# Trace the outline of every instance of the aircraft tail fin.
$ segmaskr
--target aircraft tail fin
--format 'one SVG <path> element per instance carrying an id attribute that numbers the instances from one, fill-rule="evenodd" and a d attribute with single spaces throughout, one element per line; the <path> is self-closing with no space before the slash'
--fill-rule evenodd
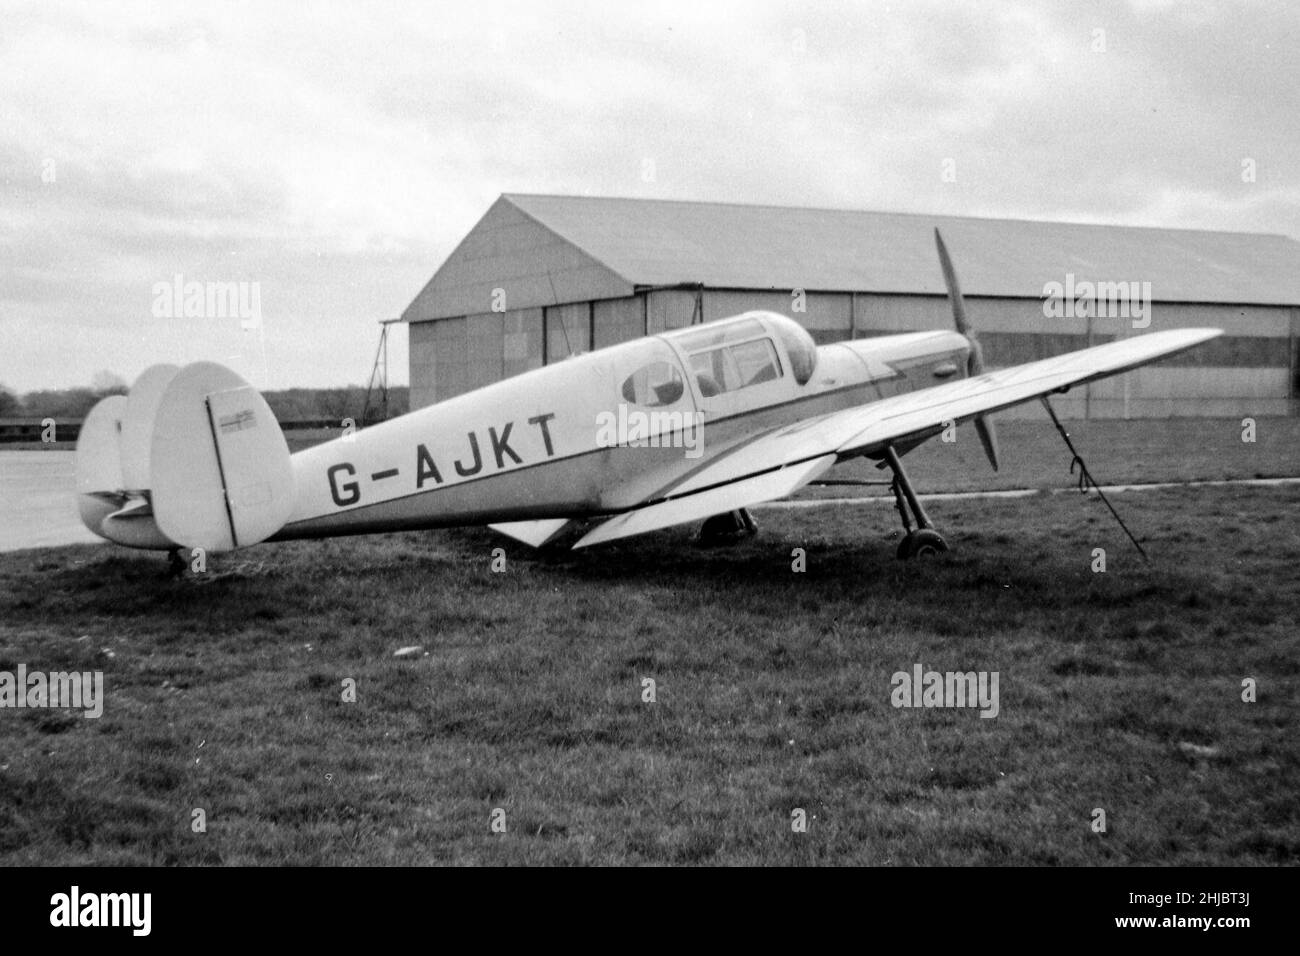
<path id="1" fill-rule="evenodd" d="M 79 505 L 84 523 L 97 534 L 127 546 L 159 549 L 200 548 L 217 553 L 254 544 L 272 535 L 287 521 L 295 502 L 296 486 L 287 445 L 275 417 L 261 395 L 234 372 L 216 363 L 200 362 L 179 369 L 155 366 L 142 374 L 125 400 L 104 399 L 84 422 L 77 450 Z"/>
<path id="2" fill-rule="evenodd" d="M 76 446 L 76 481 L 78 509 L 83 524 L 97 535 L 108 537 L 102 529 L 106 519 L 129 501 L 122 472 L 119 445 L 121 425 L 127 402 L 126 396 L 112 395 L 98 402 L 83 421 Z"/>

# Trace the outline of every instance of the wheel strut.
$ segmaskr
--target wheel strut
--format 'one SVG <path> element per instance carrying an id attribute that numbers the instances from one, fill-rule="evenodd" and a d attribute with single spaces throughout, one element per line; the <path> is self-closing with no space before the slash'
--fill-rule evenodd
<path id="1" fill-rule="evenodd" d="M 186 555 L 184 549 L 177 548 L 168 551 L 168 574 L 170 578 L 182 578 L 189 565 L 185 559 Z"/>
<path id="2" fill-rule="evenodd" d="M 892 445 L 885 445 L 885 458 L 894 474 L 893 487 L 897 504 L 906 531 L 911 532 L 911 528 L 903 504 L 904 499 L 914 515 L 919 529 L 931 529 L 933 526 L 915 493 L 899 458 Z"/>
<path id="3" fill-rule="evenodd" d="M 948 546 L 942 537 L 935 529 L 914 491 L 899 457 L 892 445 L 886 445 L 884 455 L 894 475 L 891 487 L 895 497 L 895 503 L 903 524 L 905 534 L 898 548 L 897 557 L 904 560 L 919 556 L 928 556 L 948 550 Z M 909 509 L 918 527 L 913 530 Z"/>
<path id="4" fill-rule="evenodd" d="M 710 517 L 704 522 L 699 535 L 700 543 L 709 546 L 734 543 L 757 532 L 757 525 L 748 509 L 741 508 Z"/>

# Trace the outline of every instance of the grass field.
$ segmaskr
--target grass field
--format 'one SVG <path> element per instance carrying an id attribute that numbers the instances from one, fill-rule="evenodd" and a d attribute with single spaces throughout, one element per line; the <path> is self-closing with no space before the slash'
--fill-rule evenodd
<path id="1" fill-rule="evenodd" d="M 1294 864 L 1300 846 L 1300 766 L 1296 730 L 1300 593 L 1300 489 L 1195 488 L 1124 495 L 1119 504 L 1155 556 L 1145 566 L 1097 501 L 1066 493 L 1015 500 L 938 501 L 929 507 L 955 551 L 929 563 L 895 562 L 892 510 L 878 505 L 759 512 L 762 534 L 731 549 L 703 550 L 684 528 L 589 552 L 538 555 L 480 529 L 263 546 L 214 559 L 206 573 L 166 582 L 160 556 L 84 546 L 0 555 L 0 669 L 104 670 L 108 704 L 98 721 L 57 711 L 0 711 L 0 861 L 9 864 L 431 863 Z M 1001 713 L 891 707 L 891 675 L 920 663 L 927 669 L 999 672 Z M 1243 677 L 1258 681 L 1258 702 L 1241 701 Z M 791 571 L 793 548 L 806 548 L 807 572 Z M 791 832 L 793 809 L 806 810 L 808 832 Z M 191 832 L 193 809 L 206 811 L 207 832 Z M 1092 572 L 1093 548 L 1106 549 L 1106 572 Z M 356 680 L 356 703 L 341 701 L 343 680 Z M 656 681 L 657 701 L 642 702 L 643 678 Z M 493 809 L 504 810 L 505 834 L 489 830 Z M 1106 833 L 1092 832 L 1095 807 L 1106 810 Z M 507 552 L 504 572 L 490 570 L 496 547 Z M 404 644 L 424 648 L 411 658 L 392 656 Z"/>

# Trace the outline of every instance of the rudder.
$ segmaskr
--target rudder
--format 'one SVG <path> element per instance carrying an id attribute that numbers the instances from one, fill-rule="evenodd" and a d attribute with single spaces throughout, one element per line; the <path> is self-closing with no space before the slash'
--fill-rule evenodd
<path id="1" fill-rule="evenodd" d="M 155 421 L 150 450 L 151 497 L 155 521 L 166 536 L 185 546 L 220 553 L 260 542 L 281 528 L 292 512 L 297 494 L 289 451 L 280 427 L 264 398 L 236 373 L 216 363 L 202 362 L 186 366 L 173 378 L 163 394 Z"/>

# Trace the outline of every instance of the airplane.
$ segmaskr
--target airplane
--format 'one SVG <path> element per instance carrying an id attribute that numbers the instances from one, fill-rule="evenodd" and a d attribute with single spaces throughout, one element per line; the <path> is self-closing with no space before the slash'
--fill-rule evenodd
<path id="1" fill-rule="evenodd" d="M 992 413 L 1040 398 L 1069 445 L 1047 397 L 1190 349 L 1223 333 L 1219 328 L 1188 328 L 1147 333 L 1013 367 L 988 370 L 943 239 L 936 229 L 936 246 L 956 329 L 891 334 L 818 346 L 802 325 L 776 312 L 756 311 L 621 343 L 544 366 L 294 453 L 262 395 L 231 370 L 213 362 L 153 366 L 142 373 L 127 395 L 105 398 L 87 415 L 77 444 L 77 499 L 82 520 L 95 534 L 129 547 L 172 551 L 173 568 L 195 549 L 219 553 L 270 541 L 482 524 L 536 549 L 557 541 L 585 548 L 701 519 L 712 540 L 754 530 L 746 508 L 789 495 L 848 459 L 864 457 L 893 472 L 891 485 L 904 530 L 896 555 L 904 560 L 944 552 L 948 546 L 926 514 L 900 459 L 949 426 L 972 421 L 992 468 L 1001 462 Z"/>

